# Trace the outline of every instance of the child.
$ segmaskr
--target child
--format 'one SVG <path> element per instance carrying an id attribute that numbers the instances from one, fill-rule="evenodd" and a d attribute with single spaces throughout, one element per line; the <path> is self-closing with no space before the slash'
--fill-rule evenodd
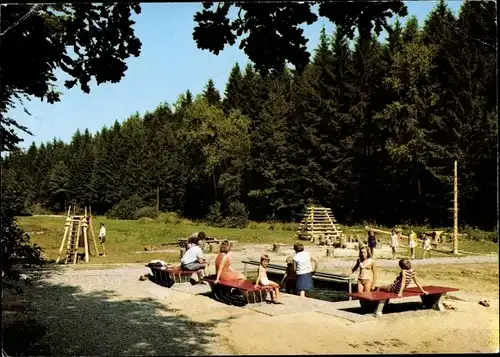
<path id="1" fill-rule="evenodd" d="M 296 272 L 294 271 L 293 262 L 293 258 L 291 257 L 287 257 L 286 260 L 287 266 L 284 277 L 283 278 L 280 284 L 281 285 L 285 284 L 285 292 L 288 294 L 292 294 L 297 295 L 296 282 Z"/>
<path id="2" fill-rule="evenodd" d="M 410 234 L 408 240 L 408 245 L 410 252 L 410 259 L 415 259 L 415 255 L 416 239 L 416 234 L 412 228 L 410 231 Z"/>
<path id="3" fill-rule="evenodd" d="M 431 240 L 429 236 L 430 235 L 426 235 L 426 236 L 423 243 L 423 255 L 422 259 L 424 260 L 427 252 L 428 256 L 429 254 L 429 258 L 431 258 L 431 253 L 430 255 L 431 247 Z"/>
<path id="4" fill-rule="evenodd" d="M 391 238 L 391 247 L 393 259 L 396 259 L 396 250 L 398 246 L 398 235 L 397 235 L 395 230 L 393 229 L 391 233 L 390 240 Z"/>
<path id="5" fill-rule="evenodd" d="M 411 282 L 413 281 L 421 291 L 423 293 L 427 295 L 427 292 L 423 288 L 418 282 L 416 278 L 416 273 L 411 267 L 411 262 L 407 259 L 402 259 L 398 262 L 401 269 L 401 272 L 392 284 L 387 286 L 378 287 L 376 291 L 381 291 L 390 292 L 398 295 L 399 298 L 401 298 L 403 294 L 404 289 L 408 287 Z"/>
<path id="6" fill-rule="evenodd" d="M 368 238 L 367 242 L 368 244 L 368 248 L 370 252 L 370 256 L 373 257 L 374 257 L 377 243 L 375 233 L 372 229 L 368 233 Z"/>
<path id="7" fill-rule="evenodd" d="M 274 282 L 269 280 L 267 276 L 267 267 L 270 261 L 269 256 L 264 254 L 261 258 L 261 263 L 258 269 L 258 274 L 257 279 L 254 286 L 259 286 L 259 284 L 262 286 L 268 286 L 272 288 L 271 293 L 272 303 L 276 304 L 280 304 L 279 299 L 279 285 Z"/>
<path id="8" fill-rule="evenodd" d="M 358 279 L 358 292 L 370 292 L 375 285 L 377 278 L 377 273 L 375 264 L 371 256 L 370 251 L 365 247 L 361 247 L 359 250 L 359 257 L 355 265 L 352 269 L 349 275 L 353 274 L 359 268 L 360 271 Z"/>

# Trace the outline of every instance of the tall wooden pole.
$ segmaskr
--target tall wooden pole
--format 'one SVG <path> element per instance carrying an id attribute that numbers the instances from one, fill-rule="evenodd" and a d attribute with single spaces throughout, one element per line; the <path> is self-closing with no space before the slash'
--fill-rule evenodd
<path id="1" fill-rule="evenodd" d="M 453 252 L 454 254 L 458 254 L 458 185 L 457 164 L 457 160 L 455 160 L 454 165 L 454 237 Z"/>

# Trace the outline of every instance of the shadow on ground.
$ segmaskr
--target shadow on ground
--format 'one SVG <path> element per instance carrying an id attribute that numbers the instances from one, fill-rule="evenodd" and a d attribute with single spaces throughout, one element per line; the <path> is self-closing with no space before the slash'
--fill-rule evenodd
<path id="1" fill-rule="evenodd" d="M 212 354 L 209 344 L 214 345 L 213 338 L 217 336 L 211 331 L 219 324 L 229 322 L 230 318 L 215 319 L 204 322 L 197 322 L 182 314 L 153 298 L 139 298 L 124 300 L 113 291 L 105 290 L 96 290 L 85 292 L 78 286 L 56 283 L 57 279 L 51 279 L 51 273 L 47 271 L 34 279 L 31 287 L 26 290 L 26 311 L 22 312 L 15 318 L 2 319 L 3 349 L 10 356 L 22 355 L 26 356 L 55 355 L 93 355 L 97 356 L 120 355 L 205 355 Z M 11 310 L 22 309 L 14 303 L 14 306 L 3 306 Z"/>
<path id="2" fill-rule="evenodd" d="M 390 303 L 384 307 L 383 312 L 384 315 L 389 315 L 389 314 L 405 312 L 412 311 L 424 310 L 421 302 L 399 302 L 397 303 Z M 351 308 L 339 309 L 343 311 L 359 314 L 362 315 L 366 315 L 373 314 L 373 311 L 367 311 L 359 307 L 355 307 Z"/>

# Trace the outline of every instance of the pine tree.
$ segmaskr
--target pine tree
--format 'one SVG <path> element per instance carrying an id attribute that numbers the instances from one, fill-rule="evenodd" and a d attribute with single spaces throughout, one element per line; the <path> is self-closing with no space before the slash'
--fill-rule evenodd
<path id="1" fill-rule="evenodd" d="M 204 98 L 207 100 L 210 105 L 212 105 L 216 106 L 220 105 L 221 97 L 219 91 L 215 88 L 214 83 L 212 79 L 209 79 L 208 83 L 207 84 L 203 93 Z"/>
<path id="2" fill-rule="evenodd" d="M 242 102 L 241 93 L 241 88 L 242 76 L 240 68 L 238 63 L 235 63 L 230 73 L 228 81 L 225 89 L 223 103 L 223 107 L 226 112 L 228 112 L 232 109 L 236 109 L 239 108 Z"/>

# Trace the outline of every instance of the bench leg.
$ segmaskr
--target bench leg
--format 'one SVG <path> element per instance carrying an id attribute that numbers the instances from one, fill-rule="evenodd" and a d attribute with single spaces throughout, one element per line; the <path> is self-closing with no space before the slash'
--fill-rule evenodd
<path id="1" fill-rule="evenodd" d="M 388 302 L 388 300 L 380 300 L 378 303 L 377 307 L 373 315 L 377 317 L 382 315 L 383 314 L 383 310 L 385 306 Z"/>
<path id="2" fill-rule="evenodd" d="M 434 294 L 430 295 L 421 295 L 421 298 L 423 305 L 424 308 L 431 308 L 435 310 L 441 311 L 445 311 L 443 304 L 443 302 L 445 294 Z"/>

